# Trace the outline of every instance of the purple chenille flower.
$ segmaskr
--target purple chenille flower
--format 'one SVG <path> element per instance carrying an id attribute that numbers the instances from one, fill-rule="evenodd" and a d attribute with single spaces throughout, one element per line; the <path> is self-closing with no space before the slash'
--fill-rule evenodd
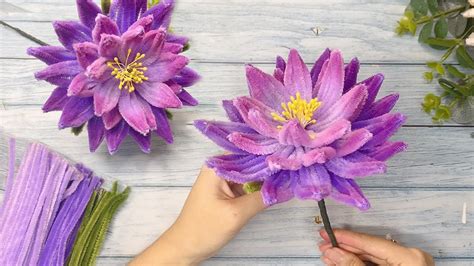
<path id="1" fill-rule="evenodd" d="M 147 0 L 114 0 L 108 14 L 103 14 L 98 6 L 91 0 L 77 0 L 77 4 L 80 21 L 57 21 L 52 24 L 63 47 L 55 46 L 46 46 L 28 49 L 27 53 L 47 63 L 48 67 L 34 74 L 37 79 L 46 81 L 57 86 L 43 107 L 44 112 L 62 111 L 58 128 L 79 127 L 87 123 L 90 150 L 94 152 L 105 138 L 110 154 L 116 152 L 123 139 L 128 135 L 132 136 L 144 152 L 149 152 L 151 148 L 151 133 L 155 132 L 167 142 L 172 144 L 173 138 L 166 111 L 167 108 L 180 108 L 184 105 L 197 105 L 197 101 L 183 88 L 195 84 L 200 78 L 195 71 L 187 67 L 189 60 L 180 54 L 187 43 L 187 38 L 167 33 L 174 4 L 174 0 L 164 0 L 147 10 Z"/>
<path id="2" fill-rule="evenodd" d="M 319 57 L 310 72 L 296 50 L 290 50 L 287 64 L 281 57 L 277 58 L 276 68 L 273 77 L 250 65 L 246 67 L 247 78 L 250 95 L 222 102 L 230 121 L 224 122 L 197 120 L 195 126 L 206 136 L 232 154 L 211 157 L 206 163 L 222 178 L 238 183 L 255 182 L 263 182 L 261 190 L 265 205 L 271 205 L 289 200 L 294 197 L 319 201 L 329 196 L 337 200 L 365 211 L 371 206 L 354 179 L 386 172 L 385 161 L 395 154 L 406 149 L 404 142 L 389 142 L 388 140 L 406 120 L 401 113 L 389 113 L 399 98 L 395 93 L 374 101 L 383 81 L 383 75 L 377 74 L 360 83 L 356 81 L 360 63 L 355 58 L 344 68 L 343 58 L 340 52 L 327 50 Z"/>

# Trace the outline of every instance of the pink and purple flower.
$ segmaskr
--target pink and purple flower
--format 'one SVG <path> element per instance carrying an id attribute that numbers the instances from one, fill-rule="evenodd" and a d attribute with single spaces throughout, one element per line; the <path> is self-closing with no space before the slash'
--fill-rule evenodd
<path id="1" fill-rule="evenodd" d="M 128 135 L 132 136 L 144 152 L 149 152 L 151 148 L 151 135 L 153 131 L 168 143 L 174 142 L 166 108 L 180 108 L 184 105 L 195 106 L 198 102 L 183 88 L 191 86 L 198 81 L 199 75 L 187 65 L 190 59 L 180 54 L 188 41 L 185 37 L 169 34 L 168 29 L 174 4 L 174 0 L 164 0 L 147 10 L 147 0 L 114 0 L 108 13 L 104 14 L 98 6 L 90 0 L 77 0 L 77 4 L 80 21 L 57 21 L 52 24 L 63 47 L 55 46 L 46 46 L 28 49 L 28 53 L 45 62 L 49 66 L 35 74 L 37 79 L 46 81 L 57 86 L 43 107 L 44 112 L 62 111 L 59 128 L 80 127 L 87 123 L 90 150 L 95 151 L 105 138 L 110 154 L 116 152 L 124 138 Z"/>
<path id="2" fill-rule="evenodd" d="M 236 183 L 263 182 L 261 190 L 265 205 L 271 205 L 289 200 L 295 197 L 303 200 L 310 199 L 317 201 L 329 197 L 364 210 L 370 208 L 370 204 L 355 181 L 359 178 L 385 173 L 387 167 L 385 161 L 397 153 L 406 150 L 406 145 L 402 142 L 390 142 L 389 138 L 398 130 L 405 121 L 405 117 L 399 113 L 390 113 L 398 99 L 398 94 L 392 94 L 378 100 L 375 100 L 384 78 L 382 74 L 377 74 L 361 82 L 356 82 L 360 64 L 356 58 L 345 66 L 340 51 L 326 49 L 309 71 L 296 50 L 290 50 L 288 63 L 278 56 L 274 75 L 268 75 L 250 64 L 246 68 L 247 78 L 250 95 L 222 102 L 230 122 L 197 120 L 194 124 L 204 135 L 231 153 L 210 158 L 206 163 L 222 178 Z"/>

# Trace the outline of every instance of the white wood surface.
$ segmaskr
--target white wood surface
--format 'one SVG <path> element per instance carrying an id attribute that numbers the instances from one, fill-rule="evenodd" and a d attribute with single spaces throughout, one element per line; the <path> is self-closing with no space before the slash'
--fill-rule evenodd
<path id="1" fill-rule="evenodd" d="M 360 181 L 373 206 L 369 212 L 363 213 L 329 201 L 329 210 L 334 226 L 349 226 L 354 229 L 381 235 L 388 233 L 404 244 L 425 249 L 436 257 L 438 265 L 474 265 L 474 167 L 474 127 L 449 123 L 433 126 L 429 117 L 420 111 L 420 100 L 434 87 L 421 79 L 425 61 L 439 58 L 441 53 L 419 45 L 414 37 L 394 37 L 393 29 L 408 0 L 333 0 L 329 1 L 315 0 L 179 0 L 173 23 L 174 31 L 192 37 L 192 48 L 186 53 L 192 60 L 192 66 L 199 71 L 204 80 L 190 90 L 201 102 L 200 106 L 176 111 L 172 122 L 175 135 L 175 145 L 167 145 L 155 138 L 153 152 L 148 155 L 140 153 L 132 141 L 126 140 L 119 153 L 111 158 L 102 146 L 96 154 L 88 153 L 86 133 L 74 138 L 68 130 L 60 131 L 56 129 L 58 113 L 42 114 L 40 107 L 52 89 L 47 83 L 34 81 L 33 72 L 42 68 L 43 64 L 26 56 L 25 49 L 36 44 L 0 25 L 0 127 L 15 136 L 41 141 L 74 160 L 82 162 L 106 178 L 117 179 L 133 187 L 131 197 L 114 221 L 98 265 L 122 265 L 163 232 L 175 219 L 203 161 L 209 156 L 222 151 L 191 126 L 194 118 L 221 119 L 225 116 L 220 107 L 220 100 L 247 93 L 243 64 L 252 62 L 269 72 L 276 54 L 286 55 L 290 46 L 299 49 L 308 64 L 327 46 L 341 49 L 347 58 L 357 55 L 362 62 L 361 79 L 381 71 L 387 76 L 381 95 L 398 92 L 401 96 L 397 109 L 410 116 L 407 124 L 394 138 L 408 142 L 410 150 L 392 159 L 387 175 L 368 178 Z M 204 265 L 321 265 L 316 249 L 318 225 L 312 223 L 317 210 L 314 202 L 292 202 L 271 208 L 259 215 L 223 251 Z M 76 12 L 71 0 L 7 0 L 0 3 L 0 19 L 51 44 L 57 44 L 50 22 L 57 19 L 76 19 Z M 0 151 L 0 201 L 2 196 L 5 172 L 4 153 Z M 463 202 L 468 204 L 467 224 L 460 223 Z M 317 37 L 312 30 L 314 26 L 323 30 Z"/>

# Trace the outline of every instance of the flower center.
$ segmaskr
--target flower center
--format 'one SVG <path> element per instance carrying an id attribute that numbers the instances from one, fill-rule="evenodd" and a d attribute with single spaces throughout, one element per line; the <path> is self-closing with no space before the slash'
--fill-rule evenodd
<path id="1" fill-rule="evenodd" d="M 316 123 L 316 121 L 312 118 L 315 111 L 320 107 L 321 103 L 317 98 L 312 99 L 308 102 L 302 98 L 299 92 L 296 93 L 296 98 L 292 96 L 290 98 L 290 102 L 281 104 L 283 111 L 281 114 L 273 112 L 271 114 L 274 120 L 280 122 L 285 123 L 296 118 L 304 129 L 308 125 Z M 281 124 L 278 128 L 282 128 Z"/>
<path id="2" fill-rule="evenodd" d="M 138 61 L 142 60 L 145 56 L 145 54 L 137 53 L 134 60 L 128 63 L 132 49 L 128 49 L 127 57 L 126 58 L 125 63 L 120 62 L 116 56 L 113 61 L 107 62 L 107 66 L 114 70 L 110 74 L 120 81 L 119 87 L 120 91 L 124 86 L 131 94 L 135 89 L 134 84 L 139 84 L 148 79 L 145 75 L 145 71 L 147 70 L 147 67 L 143 67 L 141 62 Z"/>

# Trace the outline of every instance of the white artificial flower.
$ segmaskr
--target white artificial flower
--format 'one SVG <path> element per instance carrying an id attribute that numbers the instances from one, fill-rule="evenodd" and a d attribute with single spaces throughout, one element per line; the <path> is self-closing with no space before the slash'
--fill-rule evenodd
<path id="1" fill-rule="evenodd" d="M 474 0 L 469 0 L 470 5 L 473 6 L 474 6 Z"/>
<path id="2" fill-rule="evenodd" d="M 463 17 L 468 18 L 474 18 L 474 8 L 471 8 L 467 10 L 462 13 Z M 473 1 L 474 1 L 474 0 L 470 0 Z"/>
<path id="3" fill-rule="evenodd" d="M 470 46 L 474 46 L 474 33 L 471 33 L 467 39 L 466 40 L 466 45 Z"/>

